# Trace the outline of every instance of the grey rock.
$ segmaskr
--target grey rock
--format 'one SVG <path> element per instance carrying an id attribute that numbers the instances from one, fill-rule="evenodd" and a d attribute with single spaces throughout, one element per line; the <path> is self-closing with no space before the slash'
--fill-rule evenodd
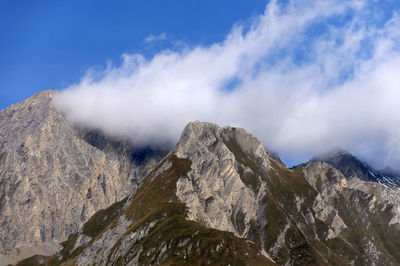
<path id="1" fill-rule="evenodd" d="M 79 258 L 77 262 L 78 265 L 87 265 L 91 264 L 100 265 L 106 265 L 106 258 L 108 257 L 108 253 L 125 232 L 127 228 L 130 224 L 129 220 L 126 219 L 125 216 L 121 216 L 118 221 L 117 226 L 112 229 L 114 230 L 108 230 L 103 234 L 102 234 L 101 238 L 97 239 L 91 244 L 89 248 L 86 248 L 83 254 Z"/>
<path id="2" fill-rule="evenodd" d="M 132 158 L 132 149 L 127 143 L 101 138 L 95 143 L 91 143 L 90 139 L 101 135 L 85 129 L 72 127 L 56 109 L 52 102 L 52 97 L 57 91 L 45 91 L 0 112 L 0 261 L 14 262 L 34 254 L 50 255 L 59 247 L 58 243 L 67 239 L 68 235 L 77 231 L 94 213 L 135 192 L 144 177 L 157 163 L 162 156 L 150 156 L 139 165 Z"/>
<path id="3" fill-rule="evenodd" d="M 183 134 L 174 151 L 179 158 L 186 158 L 192 161 L 192 168 L 186 177 L 182 177 L 177 183 L 176 195 L 189 208 L 188 219 L 196 221 L 206 226 L 221 230 L 233 232 L 240 237 L 244 237 L 248 233 L 251 220 L 256 217 L 258 201 L 265 195 L 261 178 L 256 176 L 250 167 L 244 164 L 240 164 L 232 150 L 243 151 L 251 160 L 255 160 L 263 171 L 267 173 L 270 167 L 269 160 L 273 160 L 265 151 L 261 143 L 242 129 L 229 127 L 221 128 L 214 124 L 208 123 L 193 122 L 186 127 Z M 243 175 L 250 173 L 248 181 L 239 172 Z"/>

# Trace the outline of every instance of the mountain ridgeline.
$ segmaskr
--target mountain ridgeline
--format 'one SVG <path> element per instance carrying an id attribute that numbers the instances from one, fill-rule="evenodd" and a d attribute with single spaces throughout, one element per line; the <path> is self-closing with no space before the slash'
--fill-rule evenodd
<path id="1" fill-rule="evenodd" d="M 330 164 L 334 167 L 341 171 L 347 179 L 357 178 L 366 181 L 377 182 L 385 186 L 390 187 L 400 187 L 400 173 L 392 169 L 387 168 L 377 171 L 367 164 L 359 160 L 355 157 L 346 151 L 341 149 L 338 149 L 326 155 L 313 158 L 311 161 L 317 161 L 326 162 Z"/>
<path id="2" fill-rule="evenodd" d="M 290 169 L 274 154 L 267 151 L 257 139 L 243 129 L 202 122 L 191 122 L 185 128 L 177 144 L 169 153 L 149 148 L 134 148 L 127 142 L 112 140 L 99 132 L 69 125 L 51 103 L 52 92 L 44 92 L 0 112 L 0 223 L 2 227 L 0 234 L 0 262 L 5 264 L 19 261 L 19 265 L 400 265 L 400 191 L 397 175 L 389 171 L 376 171 L 350 154 L 340 150 Z"/>

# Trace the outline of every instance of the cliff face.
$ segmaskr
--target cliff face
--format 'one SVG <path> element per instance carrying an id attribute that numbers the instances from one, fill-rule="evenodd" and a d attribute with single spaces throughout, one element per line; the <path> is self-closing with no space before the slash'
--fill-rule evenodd
<path id="1" fill-rule="evenodd" d="M 135 154 L 128 144 L 109 140 L 96 133 L 83 129 L 73 129 L 56 110 L 52 103 L 52 95 L 58 92 L 49 91 L 38 94 L 20 103 L 11 106 L 0 113 L 0 262 L 11 262 L 35 254 L 52 254 L 59 247 L 58 243 L 67 239 L 68 235 L 75 232 L 97 211 L 108 206 L 134 192 L 146 174 L 159 161 L 161 154 L 150 155 L 138 165 L 133 158 Z"/>
<path id="2" fill-rule="evenodd" d="M 260 265 L 277 263 L 284 265 L 399 265 L 400 225 L 399 190 L 386 187 L 376 182 L 368 182 L 355 178 L 349 180 L 338 170 L 325 162 L 312 162 L 294 169 L 289 169 L 265 150 L 258 140 L 242 129 L 227 127 L 222 128 L 214 124 L 194 122 L 187 125 L 177 146 L 146 178 L 143 184 L 133 197 L 95 214 L 84 226 L 80 232 L 72 235 L 63 245 L 64 249 L 55 256 L 30 258 L 29 263 L 45 262 L 84 265 L 91 263 L 105 265 L 118 263 L 133 265 L 185 264 L 214 263 Z"/>

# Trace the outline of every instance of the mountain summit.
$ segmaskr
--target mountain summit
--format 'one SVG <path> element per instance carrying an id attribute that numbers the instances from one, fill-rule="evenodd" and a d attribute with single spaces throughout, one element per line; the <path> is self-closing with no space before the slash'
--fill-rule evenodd
<path id="1" fill-rule="evenodd" d="M 316 157 L 310 161 L 317 162 L 326 162 L 330 164 L 334 167 L 342 172 L 345 177 L 349 179 L 356 178 L 366 181 L 377 182 L 385 186 L 390 187 L 395 187 L 400 188 L 400 175 L 395 171 L 391 169 L 386 168 L 378 171 L 373 169 L 372 167 L 358 159 L 346 151 L 342 149 L 337 149 L 325 155 Z"/>
<path id="2" fill-rule="evenodd" d="M 122 199 L 134 191 L 148 172 L 159 160 L 160 156 L 156 154 L 140 165 L 134 163 L 134 153 L 128 144 L 101 137 L 101 134 L 94 131 L 72 127 L 55 108 L 52 102 L 52 98 L 56 91 L 46 91 L 37 94 L 0 112 L 0 261 L 11 262 L 36 254 L 52 255 L 59 247 L 59 242 L 67 239 L 70 234 L 75 232 L 96 212 Z"/>

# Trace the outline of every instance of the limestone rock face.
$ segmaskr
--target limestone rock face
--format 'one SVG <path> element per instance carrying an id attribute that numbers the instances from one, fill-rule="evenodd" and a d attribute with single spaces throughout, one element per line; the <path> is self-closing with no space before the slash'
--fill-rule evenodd
<path id="1" fill-rule="evenodd" d="M 140 165 L 135 164 L 129 145 L 99 138 L 99 134 L 83 129 L 78 130 L 71 127 L 57 111 L 52 103 L 52 95 L 57 92 L 47 91 L 38 94 L 20 103 L 11 106 L 0 112 L 0 261 L 11 262 L 35 254 L 53 254 L 58 247 L 58 243 L 67 239 L 68 235 L 75 232 L 97 211 L 108 206 L 134 192 L 144 176 L 158 161 L 160 157 L 149 158 Z"/>
<path id="2" fill-rule="evenodd" d="M 268 173 L 271 158 L 257 140 L 242 129 L 225 127 L 221 128 L 214 124 L 195 122 L 189 124 L 185 129 L 179 142 L 174 151 L 178 157 L 185 158 L 192 161 L 192 168 L 186 177 L 178 180 L 176 194 L 181 201 L 185 203 L 189 210 L 188 218 L 209 227 L 232 232 L 241 237 L 249 233 L 251 221 L 256 216 L 258 203 L 265 194 L 262 180 L 254 172 L 251 168 L 251 164 L 247 166 L 246 161 L 251 162 L 262 170 L 264 174 Z M 237 160 L 234 152 L 236 152 Z"/>

